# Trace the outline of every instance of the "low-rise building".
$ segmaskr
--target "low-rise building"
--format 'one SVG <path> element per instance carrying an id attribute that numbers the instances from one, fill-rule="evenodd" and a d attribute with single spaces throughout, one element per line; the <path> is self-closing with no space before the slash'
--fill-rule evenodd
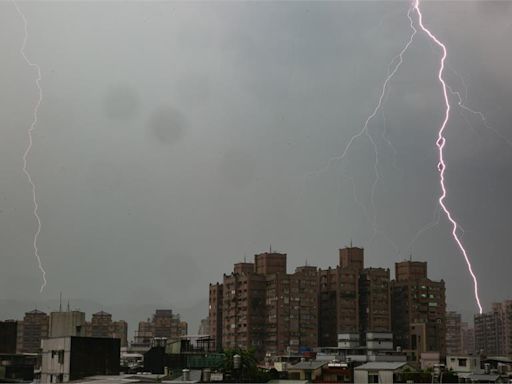
<path id="1" fill-rule="evenodd" d="M 405 362 L 370 362 L 354 368 L 354 383 L 360 384 L 375 383 L 392 383 L 400 381 L 399 375 L 408 370 L 412 372 L 413 368 Z"/>
<path id="2" fill-rule="evenodd" d="M 435 366 L 439 366 L 439 365 L 441 361 L 439 352 L 424 352 L 420 354 L 420 366 L 422 370 L 432 370 Z"/>
<path id="3" fill-rule="evenodd" d="M 481 366 L 480 357 L 475 355 L 448 355 L 446 358 L 446 369 L 455 373 L 459 376 L 460 379 L 464 379 L 468 378 L 470 374 L 475 373 L 482 373 Z"/>
<path id="4" fill-rule="evenodd" d="M 322 368 L 329 363 L 325 361 L 302 361 L 294 365 L 288 367 L 288 375 L 289 379 L 296 380 L 307 380 L 308 382 L 312 382 L 321 378 L 322 374 Z"/>
<path id="5" fill-rule="evenodd" d="M 34 371 L 38 360 L 37 354 L 0 354 L 0 382 L 32 382 L 34 379 Z"/>

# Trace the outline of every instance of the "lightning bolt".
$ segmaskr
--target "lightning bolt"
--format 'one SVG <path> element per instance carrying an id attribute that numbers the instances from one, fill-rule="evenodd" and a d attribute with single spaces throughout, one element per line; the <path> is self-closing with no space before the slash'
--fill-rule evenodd
<path id="1" fill-rule="evenodd" d="M 377 144 L 370 133 L 368 128 L 370 123 L 382 109 L 389 85 L 403 63 L 403 59 L 404 55 L 412 43 L 417 32 L 412 17 L 413 7 L 410 7 L 407 13 L 412 33 L 409 38 L 397 55 L 393 58 L 388 66 L 388 73 L 381 87 L 377 103 L 371 113 L 366 119 L 361 129 L 350 138 L 340 155 L 332 157 L 328 160 L 325 166 L 316 171 L 307 173 L 305 177 L 327 172 L 335 162 L 342 162 L 348 154 L 354 142 L 364 135 L 368 138 L 374 150 L 375 155 L 374 170 L 375 178 L 372 184 L 370 198 L 373 213 L 375 210 L 374 198 L 377 186 L 380 180 L 379 163 L 379 156 Z M 372 226 L 373 232 L 368 241 L 370 243 L 377 234 L 381 234 L 390 245 L 398 252 L 398 248 L 394 242 L 382 231 L 377 228 L 377 223 L 376 214 L 372 215 L 374 219 L 370 219 L 370 214 L 365 206 L 357 197 L 353 186 L 353 193 L 355 201 L 361 208 L 365 216 Z M 384 139 L 392 146 L 388 138 Z M 353 178 L 349 178 L 353 185 L 354 183 Z"/>
<path id="2" fill-rule="evenodd" d="M 34 255 L 37 260 L 39 269 L 41 272 L 43 282 L 39 291 L 42 292 L 47 284 L 46 276 L 46 272 L 44 268 L 39 254 L 38 241 L 42 226 L 40 218 L 38 213 L 39 209 L 38 201 L 36 191 L 36 186 L 32 178 L 28 168 L 28 157 L 33 145 L 33 139 L 32 134 L 38 122 L 38 112 L 43 99 L 43 91 L 40 83 L 42 78 L 40 66 L 29 59 L 25 52 L 28 36 L 28 23 L 26 17 L 19 7 L 16 1 L 12 1 L 18 13 L 22 19 L 24 27 L 24 36 L 20 52 L 21 55 L 28 65 L 36 70 L 37 76 L 35 83 L 38 90 L 38 98 L 33 111 L 33 118 L 27 133 L 28 135 L 28 144 L 23 155 L 23 171 L 27 178 L 31 186 L 33 203 L 33 212 L 37 225 L 33 240 L 33 245 Z"/>
<path id="3" fill-rule="evenodd" d="M 418 15 L 418 23 L 421 30 L 442 50 L 442 55 L 439 66 L 438 79 L 442 87 L 445 107 L 444 118 L 438 132 L 438 140 L 435 142 L 439 152 L 439 158 L 438 169 L 440 177 L 440 185 L 442 192 L 438 200 L 441 207 L 452 226 L 452 235 L 459 249 L 463 255 L 467 265 L 468 270 L 473 280 L 474 286 L 474 293 L 480 314 L 483 312 L 478 293 L 478 282 L 476 276 L 473 271 L 471 263 L 466 250 L 458 234 L 458 225 L 451 212 L 445 204 L 445 199 L 447 195 L 447 190 L 445 186 L 445 179 L 446 163 L 444 159 L 444 148 L 446 144 L 446 139 L 444 136 L 445 129 L 449 120 L 451 108 L 448 95 L 448 88 L 443 76 L 444 75 L 445 63 L 447 55 L 447 48 L 423 23 L 423 16 L 420 7 L 420 0 L 414 0 L 414 8 Z"/>

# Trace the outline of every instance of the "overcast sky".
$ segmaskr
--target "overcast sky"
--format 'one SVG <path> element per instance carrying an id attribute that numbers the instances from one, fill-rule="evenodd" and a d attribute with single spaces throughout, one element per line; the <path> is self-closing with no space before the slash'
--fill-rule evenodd
<path id="1" fill-rule="evenodd" d="M 49 283 L 42 295 L 38 293 L 42 280 L 31 248 L 35 227 L 30 185 L 22 171 L 22 158 L 37 96 L 36 71 L 27 65 L 20 53 L 24 35 L 23 22 L 12 2 L 0 2 L 0 128 L 0 299 L 46 300 L 64 296 L 95 301 L 104 305 L 154 303 L 167 307 L 191 305 L 208 297 L 208 284 L 219 280 L 233 268 L 231 264 L 270 248 L 287 253 L 289 271 L 305 263 L 325 267 L 338 263 L 337 249 L 351 243 L 365 248 L 366 266 L 394 268 L 394 263 L 408 257 L 429 262 L 430 277 L 446 280 L 448 308 L 473 314 L 476 310 L 471 281 L 463 259 L 452 240 L 446 218 L 411 244 L 417 233 L 436 217 L 439 191 L 435 142 L 443 110 L 441 89 L 436 79 L 441 52 L 419 32 L 387 92 L 383 109 L 368 126 L 377 148 L 379 180 L 372 205 L 370 195 L 375 178 L 375 153 L 367 137 L 355 141 L 344 160 L 325 164 L 340 154 L 374 108 L 391 61 L 409 38 L 408 2 L 379 1 L 297 2 L 19 2 L 28 22 L 27 56 L 41 67 L 43 96 L 28 166 L 36 185 L 43 225 L 38 245 Z M 453 89 L 461 91 L 467 106 L 484 113 L 491 129 L 486 128 L 478 116 L 458 108 L 456 97 L 452 97 L 453 112 L 446 131 L 448 203 L 464 230 L 463 238 L 479 280 L 483 304 L 512 297 L 510 236 L 512 211 L 512 70 L 512 3 L 507 1 L 425 1 L 424 21 L 448 47 L 446 78 Z"/>

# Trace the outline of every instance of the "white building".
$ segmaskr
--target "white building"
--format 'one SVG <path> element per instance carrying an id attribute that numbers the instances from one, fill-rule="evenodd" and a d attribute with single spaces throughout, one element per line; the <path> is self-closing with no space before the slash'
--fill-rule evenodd
<path id="1" fill-rule="evenodd" d="M 370 362 L 357 367 L 354 370 L 354 383 L 358 384 L 377 383 L 387 383 L 392 384 L 396 375 L 406 370 L 414 370 L 411 366 L 404 362 Z"/>
<path id="2" fill-rule="evenodd" d="M 42 349 L 41 378 L 41 383 L 58 383 L 70 381 L 71 340 L 71 337 L 65 337 L 61 338 L 57 338 L 43 339 L 41 343 Z"/>
<path id="3" fill-rule="evenodd" d="M 446 368 L 453 371 L 455 373 L 462 379 L 467 379 L 472 374 L 479 374 L 483 373 L 479 356 L 465 355 L 448 355 L 446 358 Z"/>

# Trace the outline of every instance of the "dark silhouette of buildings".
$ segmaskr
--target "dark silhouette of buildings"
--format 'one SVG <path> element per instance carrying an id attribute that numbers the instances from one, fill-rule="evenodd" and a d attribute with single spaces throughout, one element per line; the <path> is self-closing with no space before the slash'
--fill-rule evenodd
<path id="1" fill-rule="evenodd" d="M 18 322 L 13 320 L 8 320 L 6 321 L 0 321 L 0 354 L 15 354 L 17 350 L 17 340 L 18 326 Z"/>

